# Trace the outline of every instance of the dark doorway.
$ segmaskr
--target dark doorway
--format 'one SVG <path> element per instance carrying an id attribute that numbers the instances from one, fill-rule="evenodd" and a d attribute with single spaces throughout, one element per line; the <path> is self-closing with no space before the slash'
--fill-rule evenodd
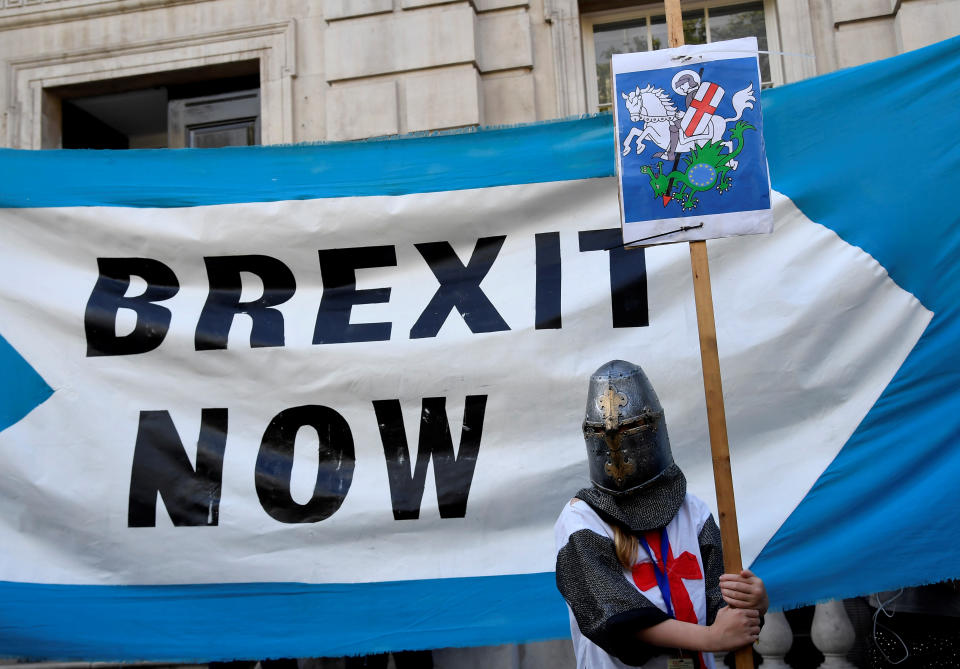
<path id="1" fill-rule="evenodd" d="M 60 108 L 60 137 L 44 137 L 44 146 L 50 147 L 98 149 L 120 149 L 186 147 L 211 147 L 260 144 L 259 62 L 255 60 L 229 64 L 87 83 L 80 85 L 46 90 L 46 103 Z"/>

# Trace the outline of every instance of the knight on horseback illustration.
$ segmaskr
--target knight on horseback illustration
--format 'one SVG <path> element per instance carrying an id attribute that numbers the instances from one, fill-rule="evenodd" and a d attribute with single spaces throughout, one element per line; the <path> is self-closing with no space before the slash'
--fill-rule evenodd
<path id="1" fill-rule="evenodd" d="M 732 140 L 722 140 L 728 124 L 739 120 L 746 109 L 752 109 L 756 100 L 752 83 L 732 96 L 732 105 L 735 113 L 733 117 L 725 118 L 716 113 L 726 91 L 716 83 L 702 80 L 701 75 L 691 70 L 682 70 L 675 75 L 671 83 L 673 91 L 685 97 L 686 109 L 681 112 L 668 93 L 649 84 L 642 89 L 638 86 L 628 93 L 620 93 L 633 124 L 643 121 L 643 127 L 633 126 L 623 142 L 622 156 L 627 156 L 635 139 L 636 153 L 641 154 L 646 147 L 644 140 L 649 139 L 662 149 L 652 157 L 675 161 L 677 154 L 686 153 L 709 142 L 720 143 L 731 154 L 734 150 Z M 728 167 L 735 170 L 739 163 L 731 159 Z"/>

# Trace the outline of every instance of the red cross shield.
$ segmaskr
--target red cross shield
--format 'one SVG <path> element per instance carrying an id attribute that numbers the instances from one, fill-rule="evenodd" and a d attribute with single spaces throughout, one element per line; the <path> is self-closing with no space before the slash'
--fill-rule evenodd
<path id="1" fill-rule="evenodd" d="M 715 83 L 702 81 L 694 97 L 691 101 L 681 121 L 681 129 L 688 138 L 704 132 L 708 123 L 717 109 L 724 94 L 724 89 Z"/>

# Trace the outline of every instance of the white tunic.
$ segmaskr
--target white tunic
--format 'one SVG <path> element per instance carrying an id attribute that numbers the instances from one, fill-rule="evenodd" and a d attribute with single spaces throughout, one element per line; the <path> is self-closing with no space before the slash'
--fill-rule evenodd
<path id="1" fill-rule="evenodd" d="M 667 526 L 668 541 L 675 557 L 687 551 L 696 557 L 701 575 L 705 572 L 699 544 L 699 535 L 710 516 L 710 510 L 703 501 L 688 492 L 677 513 Z M 586 529 L 613 540 L 613 529 L 585 502 L 579 500 L 566 504 L 555 525 L 555 542 L 557 553 L 566 544 L 571 534 Z M 578 669 L 625 669 L 630 666 L 610 655 L 582 634 L 572 612 L 568 606 L 572 638 L 576 656 Z M 699 579 L 682 579 L 694 608 L 699 624 L 706 624 L 706 599 L 703 577 Z M 631 570 L 623 569 L 623 576 L 626 582 L 662 611 L 667 611 L 662 594 L 657 586 L 642 591 L 634 582 Z M 660 654 L 641 666 L 647 669 L 666 669 L 669 656 Z M 636 564 L 652 561 L 642 546 L 638 552 Z M 715 669 L 712 654 L 703 652 L 704 661 L 708 669 Z"/>

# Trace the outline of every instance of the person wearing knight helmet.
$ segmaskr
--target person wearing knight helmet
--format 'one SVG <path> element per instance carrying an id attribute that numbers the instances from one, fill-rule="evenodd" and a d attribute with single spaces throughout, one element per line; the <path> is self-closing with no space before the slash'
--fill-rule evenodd
<path id="1" fill-rule="evenodd" d="M 738 574 L 722 574 L 721 534 L 705 502 L 686 491 L 686 479 L 673 459 L 661 403 L 641 367 L 622 360 L 612 360 L 591 374 L 583 427 L 591 486 L 581 490 L 564 508 L 555 524 L 557 586 L 567 603 L 578 669 L 601 669 L 640 666 L 647 668 L 715 669 L 712 653 L 739 649 L 757 640 L 768 600 L 763 581 L 746 569 Z"/>

